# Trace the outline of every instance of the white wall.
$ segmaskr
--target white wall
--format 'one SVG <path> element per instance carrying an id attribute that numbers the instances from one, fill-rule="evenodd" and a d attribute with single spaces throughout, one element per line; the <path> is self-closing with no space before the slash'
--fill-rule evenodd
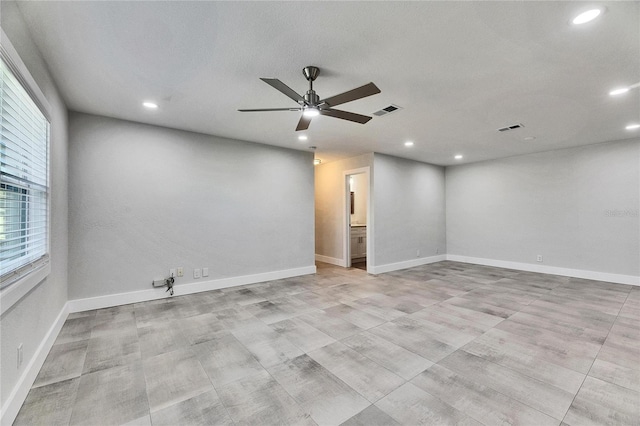
<path id="1" fill-rule="evenodd" d="M 69 300 L 151 289 L 152 279 L 168 275 L 171 267 L 185 267 L 185 276 L 176 280 L 176 286 L 183 284 L 288 270 L 304 267 L 314 268 L 314 245 L 313 154 L 309 153 L 78 113 L 70 113 L 70 225 Z M 209 267 L 209 278 L 193 279 L 193 268 Z"/>
<path id="2" fill-rule="evenodd" d="M 446 168 L 447 236 L 448 254 L 455 255 L 589 271 L 637 277 L 640 273 L 640 233 L 638 211 L 640 204 L 640 140 L 633 140 L 601 144 L 450 167 Z M 536 263 L 537 254 L 543 255 L 543 264 Z"/>
<path id="3" fill-rule="evenodd" d="M 424 263 L 423 259 L 445 254 L 447 249 L 446 240 L 445 197 L 445 172 L 443 167 L 376 153 L 374 157 L 373 194 L 373 207 L 375 218 L 375 228 L 374 232 L 376 271 L 380 272 Z"/>
<path id="4" fill-rule="evenodd" d="M 31 39 L 21 15 L 15 3 L 3 0 L 0 4 L 1 26 L 49 103 L 51 107 L 50 161 L 51 175 L 50 185 L 51 201 L 51 271 L 48 277 L 0 317 L 1 350 L 0 355 L 0 399 L 2 406 L 2 424 L 12 421 L 11 416 L 16 414 L 19 407 L 35 376 L 29 377 L 27 367 L 37 358 L 38 349 L 45 340 L 63 309 L 67 299 L 67 255 L 68 243 L 67 198 L 68 194 L 67 163 L 67 110 L 40 54 Z M 17 345 L 23 343 L 23 355 L 24 361 L 21 368 L 17 370 Z M 15 395 L 21 388 L 24 396 Z M 8 406 L 13 401 L 13 408 Z"/>
<path id="5" fill-rule="evenodd" d="M 338 264 L 345 259 L 344 250 L 344 236 L 346 229 L 345 218 L 345 178 L 344 171 L 367 167 L 371 167 L 373 163 L 373 153 L 319 165 L 315 167 L 315 252 L 319 260 L 326 261 L 331 263 Z"/>

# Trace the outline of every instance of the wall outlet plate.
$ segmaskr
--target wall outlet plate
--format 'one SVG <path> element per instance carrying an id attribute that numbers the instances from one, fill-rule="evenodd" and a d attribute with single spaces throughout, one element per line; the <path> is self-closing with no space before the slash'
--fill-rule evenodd
<path id="1" fill-rule="evenodd" d="M 209 275 L 209 268 L 203 268 L 202 271 L 202 276 L 204 277 L 208 277 Z"/>
<path id="2" fill-rule="evenodd" d="M 175 276 L 179 277 L 183 277 L 184 275 L 184 268 L 182 267 L 178 267 L 177 270 L 177 275 Z"/>
<path id="3" fill-rule="evenodd" d="M 21 366 L 23 362 L 23 345 L 24 344 L 20 343 L 17 348 L 17 368 L 19 369 Z"/>
<path id="4" fill-rule="evenodd" d="M 201 270 L 199 269 L 194 269 L 193 272 L 194 279 L 197 279 L 201 277 Z"/>
<path id="5" fill-rule="evenodd" d="M 537 255 L 537 259 L 536 257 L 537 262 L 543 262 L 543 256 L 541 255 Z"/>

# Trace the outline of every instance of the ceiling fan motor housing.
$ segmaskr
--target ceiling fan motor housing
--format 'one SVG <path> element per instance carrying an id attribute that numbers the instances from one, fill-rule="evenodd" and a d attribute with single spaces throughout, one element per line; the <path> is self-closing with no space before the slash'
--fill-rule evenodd
<path id="1" fill-rule="evenodd" d="M 315 106 L 319 103 L 319 97 L 313 89 L 311 89 L 304 94 L 304 98 L 306 105 Z"/>

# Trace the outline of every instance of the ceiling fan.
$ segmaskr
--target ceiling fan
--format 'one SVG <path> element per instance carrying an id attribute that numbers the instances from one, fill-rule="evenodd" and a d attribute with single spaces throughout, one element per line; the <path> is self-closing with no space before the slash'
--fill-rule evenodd
<path id="1" fill-rule="evenodd" d="M 249 109 L 240 109 L 237 111 L 246 112 L 283 111 L 302 111 L 302 114 L 295 131 L 307 130 L 312 118 L 319 115 L 327 116 L 364 124 L 369 121 L 372 117 L 341 110 L 333 109 L 334 106 L 349 102 L 369 96 L 380 93 L 380 89 L 372 82 L 346 92 L 321 100 L 313 89 L 313 83 L 319 74 L 320 68 L 313 66 L 307 66 L 302 70 L 305 77 L 309 83 L 309 89 L 303 97 L 279 80 L 274 78 L 260 78 L 266 83 L 298 103 L 299 107 L 293 108 Z"/>

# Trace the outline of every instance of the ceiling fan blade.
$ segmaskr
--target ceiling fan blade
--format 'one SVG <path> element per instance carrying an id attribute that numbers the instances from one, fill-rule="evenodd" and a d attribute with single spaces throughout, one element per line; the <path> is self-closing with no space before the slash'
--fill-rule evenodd
<path id="1" fill-rule="evenodd" d="M 301 115 L 301 117 L 296 128 L 296 131 L 305 130 L 307 130 L 311 121 L 311 117 L 308 117 L 304 115 Z"/>
<path id="2" fill-rule="evenodd" d="M 325 110 L 320 110 L 320 114 L 324 116 L 328 116 L 332 117 L 346 120 L 363 124 L 367 123 L 372 117 L 354 113 L 341 110 L 329 109 L 323 109 Z"/>
<path id="3" fill-rule="evenodd" d="M 292 89 L 278 79 L 265 78 L 261 78 L 261 80 L 270 85 L 277 90 L 289 97 L 296 102 L 304 104 L 304 98 Z"/>
<path id="4" fill-rule="evenodd" d="M 243 112 L 254 112 L 275 111 L 301 111 L 301 108 L 272 108 L 268 109 L 238 109 L 238 111 Z"/>
<path id="5" fill-rule="evenodd" d="M 321 103 L 323 102 L 331 107 L 359 99 L 376 94 L 381 92 L 379 88 L 372 82 L 352 90 L 327 98 L 320 101 Z"/>

